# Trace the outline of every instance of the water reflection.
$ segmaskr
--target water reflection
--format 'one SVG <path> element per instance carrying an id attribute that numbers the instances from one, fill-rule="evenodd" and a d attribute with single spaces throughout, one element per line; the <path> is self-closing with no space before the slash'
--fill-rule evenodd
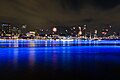
<path id="1" fill-rule="evenodd" d="M 9 75 L 11 76 L 14 72 L 14 74 L 19 73 L 18 75 L 22 75 L 20 74 L 26 75 L 26 73 L 29 77 L 29 74 L 38 75 L 47 74 L 43 72 L 47 72 L 51 74 L 55 74 L 55 77 L 58 71 L 59 73 L 65 75 L 66 73 L 64 72 L 67 72 L 71 74 L 79 74 L 81 73 L 87 75 L 85 74 L 90 74 L 94 76 L 98 74 L 100 76 L 106 73 L 103 72 L 117 71 L 120 67 L 120 47 L 119 45 L 120 41 L 108 41 L 110 42 L 104 41 L 51 41 L 31 40 L 26 40 L 22 41 L 20 40 L 16 41 L 10 40 L 12 41 L 0 41 L 0 73 L 10 73 Z"/>
<path id="2" fill-rule="evenodd" d="M 53 41 L 49 40 L 0 40 L 0 48 L 15 47 L 15 48 L 18 47 L 48 47 L 53 46 L 51 47 L 64 46 L 98 46 L 102 45 L 106 46 L 110 45 L 108 46 L 120 46 L 120 41 L 118 40 L 112 40 L 114 41 L 110 40 L 106 41 L 108 40 L 104 41 L 106 40 L 97 41 L 99 40 L 94 41 L 96 40 L 82 40 L 68 41 L 57 41 L 51 40 Z"/>
<path id="3" fill-rule="evenodd" d="M 75 65 L 82 64 L 84 62 L 90 63 L 96 61 L 102 61 L 107 62 L 114 61 L 114 62 L 119 64 L 120 57 L 119 50 L 120 52 L 120 47 L 103 47 L 97 46 L 99 47 L 49 47 L 33 48 L 18 48 L 0 49 L 0 51 L 2 54 L 0 56 L 0 62 L 2 63 L 4 61 L 9 62 L 9 65 L 12 59 L 13 61 L 11 62 L 14 62 L 14 66 L 20 65 L 21 66 L 21 64 L 28 64 L 31 68 L 35 66 L 35 64 L 41 64 L 45 66 L 51 66 L 49 65 L 53 66 L 54 69 L 59 67 L 60 66 L 64 68 L 65 67 L 70 68 Z M 26 66 L 27 65 L 22 65 L 22 66 Z M 68 64 L 69 66 L 69 67 L 67 66 Z M 13 56 L 13 60 L 12 58 Z"/>
<path id="4" fill-rule="evenodd" d="M 13 53 L 14 59 L 13 58 L 14 66 L 17 67 L 18 63 L 18 59 L 19 51 L 18 53 L 19 49 L 17 48 L 15 48 Z"/>
<path id="5" fill-rule="evenodd" d="M 29 65 L 31 68 L 34 67 L 35 63 L 35 48 L 30 48 L 29 52 L 30 50 L 29 55 Z"/>
<path id="6" fill-rule="evenodd" d="M 53 69 L 56 69 L 57 67 L 57 63 L 58 65 L 57 60 L 57 54 L 55 50 L 53 52 L 52 59 Z"/>
<path id="7" fill-rule="evenodd" d="M 17 70 L 19 74 L 19 75 L 24 74 L 32 74 L 36 75 L 37 74 L 47 74 L 43 72 L 51 71 L 50 72 L 50 74 L 56 74 L 58 70 L 58 72 L 62 72 L 63 75 L 67 74 L 63 72 L 67 72 L 73 74 L 77 72 L 77 74 L 81 74 L 80 73 L 87 75 L 85 74 L 92 74 L 94 77 L 97 73 L 98 75 L 102 74 L 103 76 L 102 69 L 110 71 L 111 69 L 115 70 L 117 65 L 117 67 L 120 67 L 120 46 L 53 46 L 45 47 L 47 46 L 41 47 L 33 47 L 36 42 L 29 42 L 29 46 L 31 44 L 32 47 L 24 47 L 18 48 L 16 46 L 19 45 L 20 41 L 17 45 L 15 44 L 14 44 L 15 46 L 16 48 L 0 48 L 0 71 L 6 71 L 5 72 L 5 73 L 9 72 L 12 73 L 12 72 L 16 74 Z M 16 43 L 18 42 L 13 42 Z M 41 41 L 40 43 L 42 43 Z M 56 42 L 55 43 L 56 45 Z M 1 73 L 3 72 L 0 72 Z"/>
<path id="8" fill-rule="evenodd" d="M 35 47 L 35 43 L 36 42 L 32 41 L 28 43 L 29 45 L 29 47 Z"/>

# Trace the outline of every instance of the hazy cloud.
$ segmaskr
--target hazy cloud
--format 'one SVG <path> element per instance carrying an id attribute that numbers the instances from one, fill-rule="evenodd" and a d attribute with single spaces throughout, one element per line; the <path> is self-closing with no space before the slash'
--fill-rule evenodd
<path id="1" fill-rule="evenodd" d="M 48 25 L 65 25 L 63 24 L 67 25 L 71 25 L 85 23 L 93 24 L 96 23 L 101 24 L 108 23 L 115 24 L 119 24 L 120 18 L 119 16 L 120 12 L 120 1 L 118 0 L 1 0 L 0 3 L 1 7 L 0 8 L 0 21 L 6 22 L 5 21 L 11 22 L 22 23 L 31 24 Z"/>

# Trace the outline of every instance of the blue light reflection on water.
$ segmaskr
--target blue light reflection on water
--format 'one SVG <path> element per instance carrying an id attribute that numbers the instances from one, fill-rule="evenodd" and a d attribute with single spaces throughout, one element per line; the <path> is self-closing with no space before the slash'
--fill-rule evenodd
<path id="1" fill-rule="evenodd" d="M 120 41 L 53 41 L 35 40 L 21 40 L 1 41 L 0 39 L 0 72 L 2 69 L 4 73 L 4 71 L 7 73 L 6 69 L 9 69 L 13 71 L 14 73 L 14 70 L 18 70 L 20 71 L 22 70 L 24 74 L 24 71 L 29 69 L 35 71 L 35 72 L 32 73 L 37 74 L 38 74 L 43 70 L 49 69 L 53 70 L 50 72 L 54 72 L 56 70 L 60 69 L 61 72 L 61 70 L 64 72 L 66 70 L 73 72 L 73 71 L 78 71 L 78 74 L 83 72 L 88 73 L 88 71 L 92 74 L 96 74 L 96 73 L 104 74 L 100 72 L 104 69 L 105 66 L 105 70 L 110 70 L 114 68 L 115 70 L 116 66 L 120 66 L 120 46 L 116 44 L 120 44 Z M 89 44 L 89 47 L 88 45 L 84 45 L 84 46 L 81 44 Z M 111 45 L 106 45 L 106 43 L 109 44 L 113 44 Z M 100 44 L 105 44 L 103 45 L 98 45 Z M 36 71 L 38 71 L 38 73 L 35 73 Z M 39 69 L 36 70 L 36 67 L 37 68 Z M 106 67 L 107 65 L 107 69 Z M 72 71 L 70 70 L 74 70 Z M 104 70 L 103 71 L 104 73 Z"/>
<path id="2" fill-rule="evenodd" d="M 48 40 L 0 40 L 0 47 L 6 48 L 7 47 L 42 47 L 47 46 L 45 47 L 54 46 L 82 46 L 80 45 L 85 46 L 89 46 L 87 45 L 92 46 L 90 45 L 94 46 L 105 45 L 110 45 L 108 46 L 113 45 L 111 46 L 115 45 L 113 46 L 120 45 L 120 41 L 118 40 L 81 40 L 67 41 L 62 41 Z"/>
<path id="3" fill-rule="evenodd" d="M 64 67 L 73 67 L 73 64 L 76 64 L 76 66 L 81 66 L 79 65 L 85 62 L 86 63 L 90 63 L 94 62 L 94 65 L 91 66 L 95 66 L 95 62 L 102 62 L 106 63 L 108 62 L 112 62 L 111 64 L 113 63 L 120 64 L 120 56 L 119 51 L 120 53 L 120 47 L 118 46 L 96 46 L 98 47 L 92 46 L 72 46 L 70 47 L 48 47 L 32 48 L 0 48 L 0 66 L 6 66 L 4 65 L 9 64 L 16 67 L 20 65 L 20 66 L 29 67 L 34 67 L 36 63 L 37 64 L 42 64 L 42 66 L 53 66 L 55 68 L 59 68 L 58 65 Z"/>

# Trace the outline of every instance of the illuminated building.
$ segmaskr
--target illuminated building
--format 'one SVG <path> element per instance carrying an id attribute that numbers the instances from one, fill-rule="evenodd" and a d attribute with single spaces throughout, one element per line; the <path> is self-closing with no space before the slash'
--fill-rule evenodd
<path id="1" fill-rule="evenodd" d="M 57 28 L 54 27 L 53 30 L 53 32 L 57 32 Z"/>
<path id="2" fill-rule="evenodd" d="M 33 31 L 29 31 L 31 32 L 26 33 L 27 37 L 31 37 L 32 35 L 34 38 L 36 33 Z"/>
<path id="3" fill-rule="evenodd" d="M 98 31 L 96 30 L 95 29 L 94 38 L 95 39 L 97 39 L 97 35 Z"/>
<path id="4" fill-rule="evenodd" d="M 1 31 L 2 29 L 2 36 L 11 37 L 12 35 L 12 26 L 11 25 L 6 23 L 7 24 L 3 24 L 1 25 L 2 27 Z"/>
<path id="5" fill-rule="evenodd" d="M 79 31 L 78 36 L 81 36 L 82 35 L 82 31 L 81 27 L 79 27 Z"/>

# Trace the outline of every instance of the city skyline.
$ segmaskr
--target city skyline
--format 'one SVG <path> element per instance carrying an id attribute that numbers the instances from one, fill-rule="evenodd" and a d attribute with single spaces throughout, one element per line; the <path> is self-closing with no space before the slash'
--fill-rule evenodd
<path id="1" fill-rule="evenodd" d="M 27 25 L 21 25 L 19 28 L 17 25 L 13 24 L 3 23 L 5 24 L 1 24 L 0 33 L 0 39 L 4 40 L 8 39 L 13 40 L 26 39 L 30 39 L 45 40 L 65 40 L 63 39 L 67 40 L 71 39 L 72 40 L 115 40 L 113 39 L 119 40 L 120 38 L 120 32 L 117 32 L 112 29 L 115 28 L 110 25 L 108 25 L 104 28 L 99 29 L 95 28 L 91 29 L 86 28 L 89 26 L 85 25 L 77 26 L 73 26 L 68 28 L 67 26 L 66 28 L 64 27 L 62 28 L 54 26 L 54 27 L 47 29 L 43 28 L 30 30 L 29 29 Z"/>
<path id="2" fill-rule="evenodd" d="M 0 0 L 0 75 L 1 73 L 0 79 L 3 80 L 60 80 L 86 80 L 90 79 L 95 80 L 107 80 L 111 79 L 115 80 L 119 80 L 120 70 L 120 0 Z"/>

